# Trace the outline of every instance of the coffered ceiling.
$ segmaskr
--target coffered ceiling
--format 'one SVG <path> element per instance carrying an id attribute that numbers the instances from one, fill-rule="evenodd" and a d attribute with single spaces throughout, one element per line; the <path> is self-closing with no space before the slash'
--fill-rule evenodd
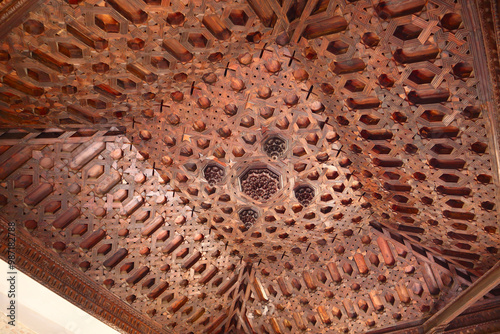
<path id="1" fill-rule="evenodd" d="M 214 333 L 294 333 L 365 332 L 424 319 L 439 310 L 496 263 L 499 241 L 497 203 L 498 187 L 496 90 L 494 51 L 485 54 L 487 35 L 481 31 L 478 3 L 446 0 L 360 1 L 170 1 L 144 0 L 73 1 L 51 0 L 31 11 L 2 39 L 0 51 L 0 127 L 0 203 L 5 220 L 15 221 L 25 240 L 32 240 L 69 270 L 77 270 L 79 277 L 150 326 L 137 332 Z"/>

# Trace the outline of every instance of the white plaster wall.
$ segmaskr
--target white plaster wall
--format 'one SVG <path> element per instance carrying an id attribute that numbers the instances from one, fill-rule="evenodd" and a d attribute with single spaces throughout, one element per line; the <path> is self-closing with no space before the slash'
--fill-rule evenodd
<path id="1" fill-rule="evenodd" d="M 14 328 L 6 324 L 5 319 L 10 320 L 6 317 L 9 300 L 7 294 L 9 287 L 7 280 L 8 264 L 0 260 L 0 309 L 2 320 L 0 323 L 0 333 L 22 333 L 30 334 L 34 333 L 43 334 L 118 334 L 118 332 L 72 304 L 17 270 L 16 307 L 16 323 L 20 325 Z"/>

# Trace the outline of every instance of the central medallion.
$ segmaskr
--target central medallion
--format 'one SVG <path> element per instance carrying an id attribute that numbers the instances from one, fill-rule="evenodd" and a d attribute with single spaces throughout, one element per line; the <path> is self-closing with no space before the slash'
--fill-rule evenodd
<path id="1" fill-rule="evenodd" d="M 268 168 L 263 167 L 261 168 L 252 168 L 248 170 L 240 176 L 240 186 L 243 193 L 256 201 L 266 202 L 275 194 L 276 194 L 281 187 L 280 176 Z"/>

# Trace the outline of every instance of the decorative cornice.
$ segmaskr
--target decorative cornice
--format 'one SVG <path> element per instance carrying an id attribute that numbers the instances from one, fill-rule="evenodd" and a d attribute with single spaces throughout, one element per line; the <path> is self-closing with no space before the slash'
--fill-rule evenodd
<path id="1" fill-rule="evenodd" d="M 0 9 L 0 41 L 15 27 L 22 23 L 23 20 L 26 15 L 42 2 L 42 0 L 5 0 Z"/>
<path id="2" fill-rule="evenodd" d="M 135 334 L 154 334 L 167 332 L 146 316 L 128 306 L 111 293 L 90 280 L 89 278 L 63 263 L 53 251 L 46 248 L 37 240 L 31 237 L 28 232 L 21 227 L 17 227 L 15 232 L 16 242 L 15 253 L 16 257 L 15 264 L 16 268 L 72 303 L 120 332 Z M 8 252 L 7 244 L 8 236 L 8 222 L 0 215 L 0 257 L 7 262 Z"/>
<path id="3" fill-rule="evenodd" d="M 479 23 L 480 28 L 475 31 L 480 35 L 476 42 L 482 44 L 475 60 L 477 67 L 487 67 L 487 71 L 489 75 L 482 76 L 482 89 L 486 99 L 485 103 L 489 111 L 489 118 L 493 135 L 491 139 L 495 148 L 491 151 L 496 153 L 496 176 L 500 181 L 500 158 L 498 152 L 500 152 L 500 114 L 499 110 L 500 102 L 500 7 L 496 0 L 478 0 L 474 1 L 464 1 L 464 5 L 466 5 L 470 8 L 472 13 L 478 13 L 471 17 L 473 25 Z M 500 193 L 500 189 L 497 189 L 497 197 Z"/>
<path id="4" fill-rule="evenodd" d="M 436 330 L 442 330 L 442 333 L 451 334 L 471 333 L 471 329 L 479 333 L 492 333 L 500 330 L 500 299 L 496 299 L 477 303 L 462 314 L 453 320 L 449 325 L 444 328 L 436 328 Z M 381 334 L 385 333 L 398 334 L 420 334 L 424 333 L 423 328 L 423 324 L 427 319 L 422 319 L 417 321 L 408 322 L 378 330 L 371 331 L 366 334 Z"/>

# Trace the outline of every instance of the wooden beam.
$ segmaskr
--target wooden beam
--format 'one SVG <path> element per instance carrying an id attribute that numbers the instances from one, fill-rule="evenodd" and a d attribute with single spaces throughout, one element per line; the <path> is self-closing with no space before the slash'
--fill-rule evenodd
<path id="1" fill-rule="evenodd" d="M 306 22 L 307 18 L 310 16 L 317 4 L 319 0 L 309 0 L 307 3 L 305 8 L 301 15 L 299 24 L 295 30 L 292 36 L 291 41 L 293 43 L 297 43 L 302 35 L 304 28 L 305 30 Z"/>
<path id="2" fill-rule="evenodd" d="M 444 329 L 450 322 L 481 298 L 500 283 L 500 260 L 497 264 L 482 276 L 462 293 L 445 307 L 438 312 L 423 324 L 424 333 L 433 333 L 440 329 Z"/>

